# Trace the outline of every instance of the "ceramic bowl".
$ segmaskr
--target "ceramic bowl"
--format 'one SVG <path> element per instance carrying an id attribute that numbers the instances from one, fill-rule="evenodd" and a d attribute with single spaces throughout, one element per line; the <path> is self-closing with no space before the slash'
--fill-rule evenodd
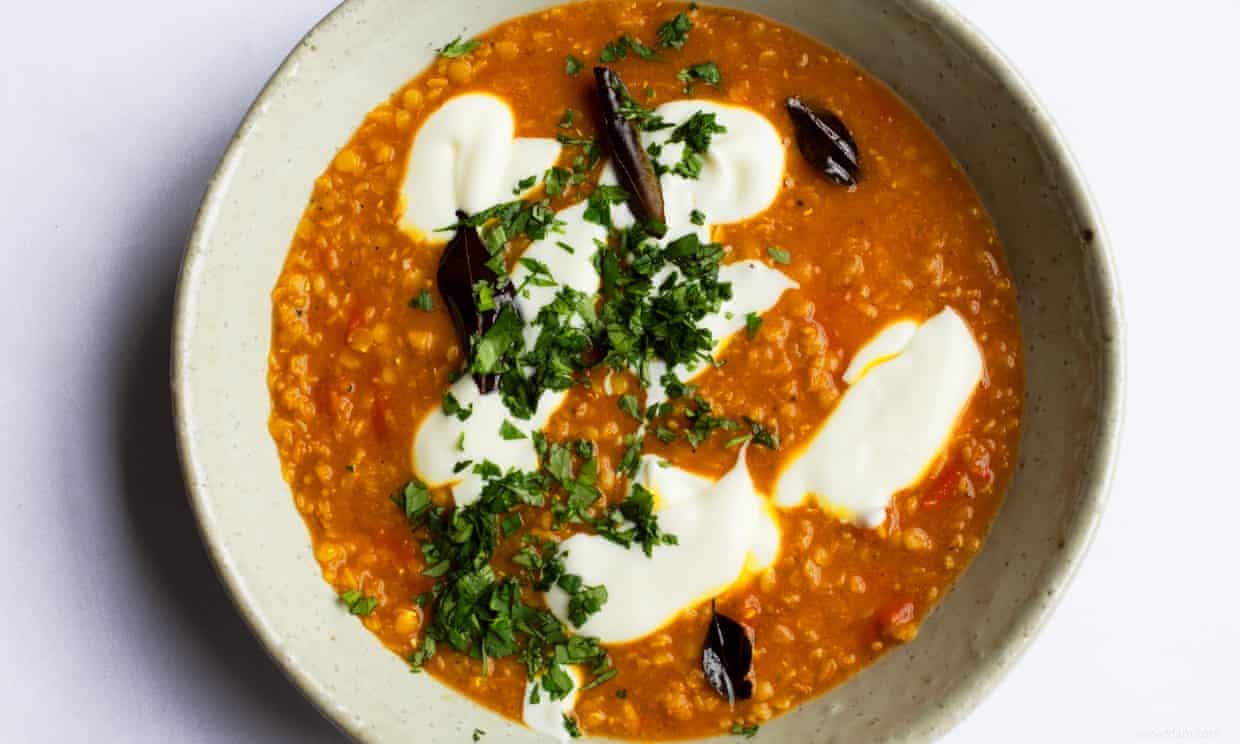
<path id="1" fill-rule="evenodd" d="M 849 54 L 897 91 L 936 130 L 967 171 L 998 226 L 1019 291 L 1028 381 L 1021 463 L 988 542 L 968 572 L 923 627 L 921 635 L 834 691 L 762 727 L 758 740 L 807 742 L 922 741 L 935 739 L 966 714 L 1012 666 L 1057 602 L 1083 555 L 1103 509 L 1116 448 L 1123 393 L 1122 327 L 1115 273 L 1096 210 L 1061 138 L 1034 96 L 995 49 L 959 16 L 931 0 L 724 0 L 790 25 Z M 342 730 L 363 742 L 463 742 L 476 727 L 499 741 L 538 741 L 537 735 L 484 709 L 424 675 L 415 675 L 340 607 L 312 555 L 307 530 L 293 504 L 266 427 L 270 406 L 265 376 L 272 317 L 269 296 L 314 180 L 369 110 L 432 61 L 434 47 L 459 33 L 474 34 L 508 18 L 554 4 L 543 0 L 349 0 L 325 19 L 293 50 L 249 111 L 212 180 L 188 244 L 176 301 L 172 377 L 180 452 L 192 504 L 213 561 L 242 615 L 292 681 Z"/>

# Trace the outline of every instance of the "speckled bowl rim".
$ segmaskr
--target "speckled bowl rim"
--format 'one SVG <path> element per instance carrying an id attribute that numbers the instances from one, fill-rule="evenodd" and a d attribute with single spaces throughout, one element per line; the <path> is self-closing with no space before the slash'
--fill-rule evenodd
<path id="1" fill-rule="evenodd" d="M 902 4 L 987 70 L 1027 113 L 1027 124 L 1042 152 L 1057 162 L 1058 186 L 1070 207 L 1095 234 L 1085 243 L 1097 272 L 1094 285 L 1100 325 L 1112 342 L 1103 346 L 1108 378 L 1101 381 L 1098 417 L 1104 429 L 1098 441 L 1092 470 L 1083 489 L 1085 497 L 1077 516 L 1066 528 L 1059 557 L 1044 578 L 1060 589 L 1045 602 L 1029 602 L 1006 634 L 999 660 L 977 664 L 972 676 L 954 687 L 906 733 L 909 740 L 933 740 L 957 724 L 980 703 L 1017 661 L 1058 604 L 1089 547 L 1109 497 L 1119 446 L 1126 386 L 1125 333 L 1117 271 L 1103 223 L 1074 156 L 1042 103 L 1006 57 L 971 22 L 939 0 L 903 0 Z M 227 197 L 228 175 L 239 159 L 249 136 L 263 117 L 267 103 L 276 98 L 303 58 L 312 53 L 316 37 L 332 32 L 365 6 L 368 0 L 345 0 L 310 30 L 282 62 L 248 110 L 209 182 L 187 243 L 176 291 L 171 351 L 171 382 L 177 446 L 192 509 L 210 559 L 223 585 L 248 626 L 283 673 L 331 723 L 356 741 L 373 741 L 369 731 L 355 719 L 332 715 L 331 701 L 320 684 L 296 662 L 275 652 L 283 641 L 259 610 L 245 601 L 240 576 L 229 556 L 228 540 L 206 505 L 205 481 L 193 454 L 197 443 L 186 421 L 186 361 L 192 336 L 186 286 L 211 237 L 213 218 Z"/>

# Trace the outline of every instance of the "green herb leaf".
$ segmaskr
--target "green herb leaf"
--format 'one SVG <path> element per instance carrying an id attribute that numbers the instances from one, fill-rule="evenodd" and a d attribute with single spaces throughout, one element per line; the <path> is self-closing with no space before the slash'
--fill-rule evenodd
<path id="1" fill-rule="evenodd" d="M 766 428 L 759 422 L 747 416 L 743 418 L 750 427 L 754 443 L 772 449 L 778 449 L 780 444 L 778 436 Z"/>
<path id="2" fill-rule="evenodd" d="M 443 396 L 441 405 L 443 413 L 448 416 L 454 416 L 461 421 L 467 421 L 473 412 L 473 406 L 463 407 L 451 391 L 446 391 Z"/>
<path id="3" fill-rule="evenodd" d="M 686 94 L 692 94 L 694 83 L 699 81 L 707 84 L 715 88 L 719 88 L 722 81 L 721 73 L 716 63 L 709 61 L 681 69 L 677 74 L 677 79 L 684 84 L 684 90 Z"/>
<path id="4" fill-rule="evenodd" d="M 636 420 L 642 421 L 643 418 L 636 395 L 626 394 L 620 397 L 617 402 L 619 409 Z"/>
<path id="5" fill-rule="evenodd" d="M 625 34 L 623 38 L 635 55 L 644 60 L 653 60 L 658 58 L 657 53 L 629 34 Z"/>
<path id="6" fill-rule="evenodd" d="M 566 714 L 563 714 L 563 721 L 564 727 L 569 736 L 574 739 L 581 738 L 582 734 L 581 730 L 577 721 Z"/>
<path id="7" fill-rule="evenodd" d="M 763 320 L 762 316 L 755 312 L 751 312 L 746 315 L 745 321 L 745 325 L 748 339 L 751 340 L 756 336 L 762 324 Z"/>
<path id="8" fill-rule="evenodd" d="M 543 178 L 545 191 L 548 196 L 555 197 L 560 196 L 565 190 L 567 186 L 571 181 L 572 174 L 569 170 L 558 167 L 552 167 L 546 171 Z"/>
<path id="9" fill-rule="evenodd" d="M 419 526 L 432 505 L 431 493 L 425 484 L 419 479 L 415 477 L 409 480 L 406 485 L 392 494 L 391 499 L 404 513 L 411 525 Z"/>
<path id="10" fill-rule="evenodd" d="M 502 423 L 499 430 L 501 438 L 509 440 L 527 439 L 527 435 L 506 419 Z"/>
<path id="11" fill-rule="evenodd" d="M 682 12 L 677 14 L 672 20 L 666 22 L 659 27 L 656 35 L 659 44 L 666 48 L 681 49 L 687 41 L 688 33 L 693 27 L 693 22 L 687 14 Z"/>
<path id="12" fill-rule="evenodd" d="M 571 76 L 575 76 L 584 68 L 584 64 L 579 59 L 572 55 L 567 55 L 565 58 L 565 63 L 564 70 L 567 75 Z"/>
<path id="13" fill-rule="evenodd" d="M 340 598 L 344 603 L 352 615 L 361 616 L 367 616 L 377 607 L 378 599 L 366 597 L 359 591 L 355 590 L 350 590 L 340 594 Z"/>
<path id="14" fill-rule="evenodd" d="M 513 195 L 518 195 L 533 187 L 537 181 L 537 176 L 531 175 L 519 181 L 513 191 Z"/>
<path id="15" fill-rule="evenodd" d="M 695 225 L 700 226 L 704 225 L 706 220 L 706 215 L 700 211 L 695 209 L 690 212 L 690 222 Z"/>
<path id="16" fill-rule="evenodd" d="M 699 111 L 673 129 L 668 142 L 684 144 L 680 161 L 670 169 L 672 173 L 688 179 L 697 179 L 700 175 L 702 164 L 700 156 L 706 152 L 714 135 L 726 133 L 727 129 L 718 123 L 714 113 L 706 113 Z"/>
<path id="17" fill-rule="evenodd" d="M 484 374 L 503 371 L 500 363 L 510 352 L 515 350 L 521 342 L 523 325 L 511 306 L 505 305 L 500 311 L 493 325 L 480 337 L 475 345 L 472 368 L 475 373 Z"/>
<path id="18" fill-rule="evenodd" d="M 678 545 L 678 537 L 663 532 L 654 513 L 654 494 L 639 483 L 634 483 L 629 495 L 623 502 L 608 509 L 604 517 L 595 521 L 595 528 L 599 535 L 627 548 L 636 543 L 641 545 L 644 553 L 649 557 L 657 545 Z"/>
<path id="19" fill-rule="evenodd" d="M 749 724 L 745 725 L 739 724 L 735 724 L 731 727 L 730 734 L 737 736 L 742 736 L 746 738 L 753 738 L 759 732 L 759 725 L 755 724 Z"/>
<path id="20" fill-rule="evenodd" d="M 478 40 L 464 40 L 458 36 L 438 51 L 439 55 L 446 58 L 457 58 L 465 55 L 477 49 L 481 44 Z"/>
<path id="21" fill-rule="evenodd" d="M 658 60 L 658 53 L 647 46 L 627 32 L 615 40 L 607 43 L 600 52 L 599 61 L 606 63 L 613 63 L 627 57 L 630 52 L 644 60 Z"/>
<path id="22" fill-rule="evenodd" d="M 608 599 L 606 588 L 602 586 L 584 586 L 581 577 L 570 574 L 564 574 L 556 584 L 570 594 L 567 612 L 570 621 L 576 628 L 584 625 L 590 616 L 599 612 Z"/>
<path id="23" fill-rule="evenodd" d="M 772 259 L 777 263 L 786 265 L 790 264 L 791 256 L 789 251 L 774 246 L 770 246 L 767 250 Z"/>
<path id="24" fill-rule="evenodd" d="M 506 538 L 513 534 L 522 526 L 523 522 L 521 515 L 515 512 L 505 516 L 500 522 L 501 530 Z"/>
<path id="25" fill-rule="evenodd" d="M 420 291 L 418 296 L 410 300 L 408 304 L 411 308 L 415 308 L 427 312 L 431 312 L 434 308 L 433 298 L 430 292 L 425 288 Z"/>

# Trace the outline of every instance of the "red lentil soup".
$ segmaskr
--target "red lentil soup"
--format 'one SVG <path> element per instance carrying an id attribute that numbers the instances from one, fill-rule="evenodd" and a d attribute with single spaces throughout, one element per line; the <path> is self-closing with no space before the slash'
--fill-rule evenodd
<path id="1" fill-rule="evenodd" d="M 715 415 L 742 422 L 740 429 L 709 431 L 701 442 L 645 434 L 644 451 L 709 478 L 720 478 L 737 462 L 736 436 L 751 436 L 750 420 L 778 438 L 778 447 L 748 446 L 748 466 L 757 491 L 770 496 L 785 465 L 808 445 L 848 390 L 842 374 L 854 353 L 895 319 L 927 319 L 949 306 L 967 321 L 985 370 L 948 441 L 916 483 L 892 495 L 883 524 L 871 529 L 834 516 L 811 498 L 799 506 L 772 510 L 781 534 L 779 558 L 713 597 L 716 610 L 744 625 L 752 641 L 751 696 L 728 704 L 702 672 L 703 641 L 713 612 L 706 597 L 638 640 L 604 645 L 603 666 L 615 672 L 578 696 L 570 722 L 588 735 L 656 739 L 744 732 L 836 686 L 889 649 L 916 637 L 917 628 L 980 549 L 1014 464 L 1021 417 L 1022 361 L 1014 287 L 994 227 L 967 178 L 932 131 L 887 88 L 847 57 L 789 28 L 746 12 L 648 0 L 590 1 L 514 19 L 456 45 L 370 112 L 317 180 L 273 293 L 273 339 L 269 359 L 270 427 L 295 504 L 308 526 L 322 575 L 379 641 L 404 658 L 423 650 L 420 666 L 436 678 L 493 710 L 520 721 L 528 674 L 521 653 L 463 654 L 440 638 L 433 656 L 424 652 L 436 609 L 424 527 L 412 526 L 398 498 L 416 470 L 410 443 L 468 359 L 436 280 L 445 235 L 426 240 L 401 230 L 402 188 L 411 146 L 423 122 L 446 101 L 467 92 L 494 92 L 511 106 L 518 137 L 599 137 L 597 92 L 589 69 L 604 59 L 648 107 L 690 97 L 746 106 L 770 119 L 788 153 L 775 201 L 753 218 L 712 228 L 711 239 L 725 247 L 724 263 L 750 259 L 778 269 L 796 282 L 751 330 L 724 346 L 717 364 L 692 381 Z M 543 429 L 547 442 L 591 441 L 598 466 L 596 515 L 625 500 L 629 480 L 617 472 L 639 424 L 617 404 L 621 396 L 643 394 L 633 374 L 613 375 L 602 365 L 583 370 Z M 851 188 L 834 183 L 801 156 L 785 102 L 791 95 L 818 102 L 845 122 L 857 145 L 862 174 Z M 499 577 L 521 575 L 512 558 L 531 538 L 556 540 L 591 527 L 553 519 L 554 488 L 543 507 L 520 503 L 521 530 L 500 533 L 490 565 Z M 562 210 L 592 192 L 594 175 L 550 198 L 549 209 Z M 431 507 L 451 511 L 451 493 L 431 487 Z M 517 237 L 505 246 L 510 266 L 528 243 Z M 541 596 L 522 583 L 521 601 L 540 610 Z M 689 422 L 673 413 L 666 427 L 683 434 Z M 718 72 L 682 73 L 709 60 Z M 528 199 L 545 198 L 541 184 Z M 579 112 L 565 127 L 565 110 Z"/>

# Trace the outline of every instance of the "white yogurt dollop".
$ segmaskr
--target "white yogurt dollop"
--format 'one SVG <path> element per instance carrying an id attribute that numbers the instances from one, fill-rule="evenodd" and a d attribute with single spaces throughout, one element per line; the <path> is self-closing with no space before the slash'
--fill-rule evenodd
<path id="1" fill-rule="evenodd" d="M 656 512 L 662 531 L 677 536 L 677 545 L 656 546 L 648 558 L 638 545 L 627 549 L 597 535 L 577 534 L 562 543 L 566 572 L 581 576 L 585 585 L 604 585 L 609 600 L 576 631 L 599 638 L 607 644 L 636 640 L 669 623 L 683 610 L 726 590 L 734 582 L 773 564 L 779 551 L 780 532 L 776 521 L 764 498 L 756 492 L 742 452 L 733 470 L 715 482 L 669 465 L 653 456 L 644 456 L 637 480 L 656 495 L 658 502 Z M 551 611 L 567 624 L 568 595 L 557 586 L 545 596 Z"/>
<path id="2" fill-rule="evenodd" d="M 896 341 L 904 337 L 904 330 L 883 332 L 855 355 L 854 364 L 861 359 L 859 379 L 845 394 L 818 433 L 779 477 L 774 500 L 782 507 L 796 506 L 812 493 L 827 511 L 870 529 L 883 523 L 891 496 L 917 483 L 951 436 L 982 375 L 982 357 L 966 322 L 949 307 L 920 325 L 900 350 Z"/>
<path id="3" fill-rule="evenodd" d="M 401 228 L 429 240 L 448 240 L 452 234 L 437 231 L 456 222 L 457 209 L 471 214 L 516 197 L 512 192 L 520 181 L 531 176 L 540 177 L 558 158 L 562 146 L 552 138 L 515 138 L 515 124 L 511 108 L 501 99 L 485 93 L 471 93 L 449 99 L 422 124 L 410 149 L 405 178 L 402 187 L 403 210 Z"/>
<path id="4" fill-rule="evenodd" d="M 509 412 L 498 392 L 482 395 L 471 375 L 464 375 L 448 389 L 462 408 L 473 410 L 463 422 L 457 414 L 445 414 L 442 407 L 435 408 L 424 420 L 414 436 L 414 467 L 416 475 L 432 487 L 451 486 L 455 503 L 462 506 L 475 502 L 480 497 L 483 484 L 481 477 L 474 473 L 472 464 L 457 472 L 457 463 L 467 461 L 477 464 L 488 460 L 503 469 L 534 470 L 539 464 L 529 434 L 541 429 L 563 400 L 563 394 L 544 394 L 533 416 L 526 420 L 518 419 Z M 500 433 L 506 422 L 525 436 L 508 440 Z"/>
<path id="5" fill-rule="evenodd" d="M 778 194 L 785 168 L 785 149 L 776 129 L 767 118 L 753 109 L 706 100 L 691 99 L 666 103 L 656 108 L 655 113 L 671 124 L 681 124 L 698 112 L 714 115 L 716 123 L 726 127 L 726 132 L 713 135 L 706 152 L 701 155 L 702 167 L 699 179 L 690 179 L 668 173 L 660 177 L 664 198 L 669 238 L 700 230 L 690 220 L 691 211 L 698 210 L 704 214 L 706 226 L 734 223 L 753 217 L 768 208 Z M 657 144 L 663 148 L 657 160 L 670 166 L 680 160 L 684 147 L 683 143 L 668 143 L 674 128 L 642 133 L 643 145 Z M 710 235 L 708 230 L 700 236 L 705 240 Z"/>

